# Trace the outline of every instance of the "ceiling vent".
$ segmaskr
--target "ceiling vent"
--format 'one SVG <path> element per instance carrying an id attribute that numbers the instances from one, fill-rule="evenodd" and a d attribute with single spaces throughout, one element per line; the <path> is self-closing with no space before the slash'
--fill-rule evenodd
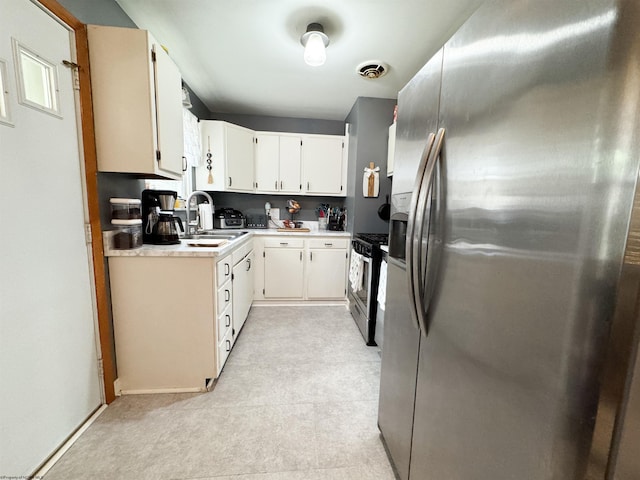
<path id="1" fill-rule="evenodd" d="M 370 79 L 376 79 L 381 77 L 387 73 L 389 69 L 389 67 L 386 63 L 378 61 L 368 61 L 361 64 L 357 67 L 357 71 L 359 75 L 365 78 Z"/>

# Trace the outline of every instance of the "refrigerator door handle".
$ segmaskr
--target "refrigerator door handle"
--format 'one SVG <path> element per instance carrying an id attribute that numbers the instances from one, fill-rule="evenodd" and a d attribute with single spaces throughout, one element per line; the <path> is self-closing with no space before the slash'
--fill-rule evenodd
<path id="1" fill-rule="evenodd" d="M 414 287 L 414 296 L 417 300 L 416 310 L 418 322 L 423 336 L 427 336 L 428 329 L 426 317 L 434 290 L 426 269 L 431 252 L 426 252 L 427 258 L 423 265 L 423 240 L 426 236 L 428 246 L 429 229 L 431 222 L 431 213 L 426 213 L 432 201 L 436 166 L 439 159 L 444 139 L 445 129 L 441 127 L 437 133 L 431 153 L 427 161 L 419 197 L 416 218 L 416 228 L 413 235 L 413 271 L 415 278 L 413 283 Z M 431 256 L 431 264 L 436 260 Z M 434 271 L 431 267 L 428 271 Z"/>
<path id="2" fill-rule="evenodd" d="M 418 317 L 418 305 L 419 299 L 415 297 L 417 276 L 414 271 L 414 253 L 413 249 L 414 245 L 413 239 L 415 231 L 416 221 L 416 216 L 418 209 L 418 203 L 420 196 L 423 183 L 423 177 L 426 170 L 435 139 L 435 133 L 429 133 L 420 161 L 415 182 L 408 214 L 405 252 L 406 250 L 406 268 L 410 301 L 411 315 L 416 327 L 421 329 Z"/>

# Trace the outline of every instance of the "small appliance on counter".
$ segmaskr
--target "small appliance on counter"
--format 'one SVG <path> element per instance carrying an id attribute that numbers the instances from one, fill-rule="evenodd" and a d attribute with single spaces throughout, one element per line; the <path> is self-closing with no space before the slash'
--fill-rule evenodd
<path id="1" fill-rule="evenodd" d="M 245 219 L 246 221 L 246 228 L 259 229 L 261 228 L 264 229 L 268 228 L 268 219 L 266 214 L 250 214 L 252 215 L 247 214 Z"/>
<path id="2" fill-rule="evenodd" d="M 242 212 L 239 211 L 232 208 L 221 208 L 216 210 L 214 216 L 214 228 L 219 229 L 246 228 L 246 219 Z"/>
<path id="3" fill-rule="evenodd" d="M 153 190 L 147 189 L 142 192 L 142 220 L 143 242 L 149 244 L 168 245 L 180 243 L 177 226 L 178 224 L 183 232 L 184 228 L 180 218 L 174 215 L 174 207 L 177 196 L 177 192 L 168 190 Z"/>

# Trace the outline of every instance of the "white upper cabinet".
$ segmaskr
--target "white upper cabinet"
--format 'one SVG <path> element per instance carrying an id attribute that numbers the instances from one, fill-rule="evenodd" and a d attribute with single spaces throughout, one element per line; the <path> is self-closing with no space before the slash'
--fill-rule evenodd
<path id="1" fill-rule="evenodd" d="M 344 176 L 345 169 L 344 155 L 344 136 L 316 135 L 304 135 L 302 146 L 302 159 L 303 193 L 310 195 L 346 196 L 346 192 Z"/>
<path id="2" fill-rule="evenodd" d="M 302 189 L 301 178 L 301 136 L 297 135 L 266 132 L 256 132 L 255 161 L 255 190 L 259 193 L 300 193 Z"/>
<path id="3" fill-rule="evenodd" d="M 201 121 L 202 143 L 204 165 L 196 168 L 196 188 L 200 190 L 250 192 L 254 191 L 254 131 L 222 121 L 206 121 Z M 208 164 L 208 153 L 212 163 Z"/>
<path id="4" fill-rule="evenodd" d="M 147 31 L 137 29 L 88 25 L 88 34 L 97 155 L 99 171 L 133 173 L 171 179 L 180 179 L 182 175 L 183 155 L 182 85 L 180 72 L 164 50 Z"/>

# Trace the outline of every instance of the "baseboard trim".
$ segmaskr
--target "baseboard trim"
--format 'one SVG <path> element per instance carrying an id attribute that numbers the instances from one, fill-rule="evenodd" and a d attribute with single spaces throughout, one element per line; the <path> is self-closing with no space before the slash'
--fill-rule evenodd
<path id="1" fill-rule="evenodd" d="M 32 478 L 43 478 L 45 475 L 70 448 L 75 442 L 91 425 L 104 411 L 108 407 L 104 403 L 53 453 L 45 462 L 32 476 Z"/>

